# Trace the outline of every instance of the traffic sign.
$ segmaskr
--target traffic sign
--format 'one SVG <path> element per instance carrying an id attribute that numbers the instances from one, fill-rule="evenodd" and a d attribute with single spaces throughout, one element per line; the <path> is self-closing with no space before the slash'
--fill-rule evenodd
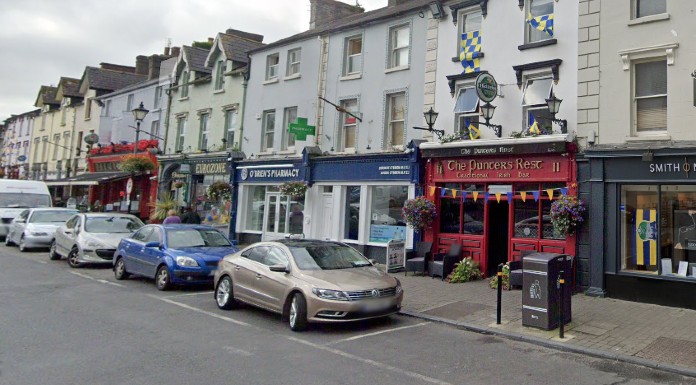
<path id="1" fill-rule="evenodd" d="M 126 189 L 128 195 L 130 196 L 131 193 L 133 188 L 133 182 L 132 178 L 129 178 L 127 182 Z"/>

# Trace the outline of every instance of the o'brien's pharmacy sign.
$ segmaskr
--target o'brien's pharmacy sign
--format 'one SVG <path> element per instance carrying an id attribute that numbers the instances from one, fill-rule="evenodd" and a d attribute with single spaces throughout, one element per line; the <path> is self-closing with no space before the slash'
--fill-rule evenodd
<path id="1" fill-rule="evenodd" d="M 241 167 L 237 170 L 239 178 L 243 181 L 272 181 L 295 180 L 300 179 L 300 169 L 293 166 L 278 165 L 280 166 L 253 166 Z"/>

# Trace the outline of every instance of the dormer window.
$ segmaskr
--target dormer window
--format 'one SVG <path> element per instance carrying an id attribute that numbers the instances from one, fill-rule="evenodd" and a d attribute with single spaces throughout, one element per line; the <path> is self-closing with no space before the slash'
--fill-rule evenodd
<path id="1" fill-rule="evenodd" d="M 224 85 L 224 78 L 225 64 L 223 60 L 219 60 L 217 63 L 215 79 L 215 90 L 222 90 Z"/>
<path id="2" fill-rule="evenodd" d="M 190 75 L 188 71 L 184 71 L 182 76 L 181 83 L 182 83 L 181 87 L 181 98 L 186 98 L 188 97 L 189 89 L 189 79 Z"/>

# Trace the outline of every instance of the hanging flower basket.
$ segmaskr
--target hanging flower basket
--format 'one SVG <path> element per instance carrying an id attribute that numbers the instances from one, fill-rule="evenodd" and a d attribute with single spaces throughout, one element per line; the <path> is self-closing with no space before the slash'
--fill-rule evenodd
<path id="1" fill-rule="evenodd" d="M 280 185 L 279 188 L 281 194 L 293 197 L 294 198 L 301 198 L 305 193 L 308 187 L 306 183 L 301 181 L 295 181 L 291 182 L 287 182 Z"/>
<path id="2" fill-rule="evenodd" d="M 182 188 L 184 186 L 184 182 L 182 181 L 175 181 L 174 183 L 174 187 L 177 188 Z"/>
<path id="3" fill-rule="evenodd" d="M 406 223 L 413 228 L 417 232 L 421 231 L 426 227 L 430 225 L 437 216 L 436 207 L 434 203 L 423 196 L 420 196 L 406 201 L 402 210 L 402 215 Z"/>
<path id="4" fill-rule="evenodd" d="M 155 170 L 155 166 L 154 162 L 150 158 L 143 156 L 136 155 L 130 154 L 132 155 L 125 155 L 122 159 L 118 166 L 120 170 L 125 172 L 136 173 Z"/>
<path id="5" fill-rule="evenodd" d="M 550 212 L 551 222 L 554 228 L 554 230 L 564 235 L 568 235 L 573 234 L 579 225 L 585 221 L 583 215 L 586 210 L 583 200 L 578 200 L 577 197 L 565 195 L 552 203 Z"/>
<path id="6" fill-rule="evenodd" d="M 231 187 L 227 182 L 221 181 L 216 181 L 210 185 L 207 189 L 206 194 L 209 200 L 215 202 L 231 200 L 232 195 L 232 191 Z"/>

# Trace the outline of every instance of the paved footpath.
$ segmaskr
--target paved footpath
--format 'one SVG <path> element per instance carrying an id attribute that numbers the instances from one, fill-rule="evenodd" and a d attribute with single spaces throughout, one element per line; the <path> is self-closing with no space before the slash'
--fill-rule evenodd
<path id="1" fill-rule="evenodd" d="M 696 311 L 606 298 L 589 297 L 580 293 L 572 296 L 572 322 L 566 326 L 563 340 L 558 337 L 558 329 L 549 331 L 522 326 L 521 300 L 522 290 L 503 291 L 502 320 L 501 325 L 496 325 L 496 291 L 488 286 L 488 280 L 451 284 L 435 278 L 394 273 L 401 280 L 405 295 L 401 314 L 443 322 L 471 330 L 502 335 L 512 338 L 601 357 L 616 359 L 696 377 Z"/>

